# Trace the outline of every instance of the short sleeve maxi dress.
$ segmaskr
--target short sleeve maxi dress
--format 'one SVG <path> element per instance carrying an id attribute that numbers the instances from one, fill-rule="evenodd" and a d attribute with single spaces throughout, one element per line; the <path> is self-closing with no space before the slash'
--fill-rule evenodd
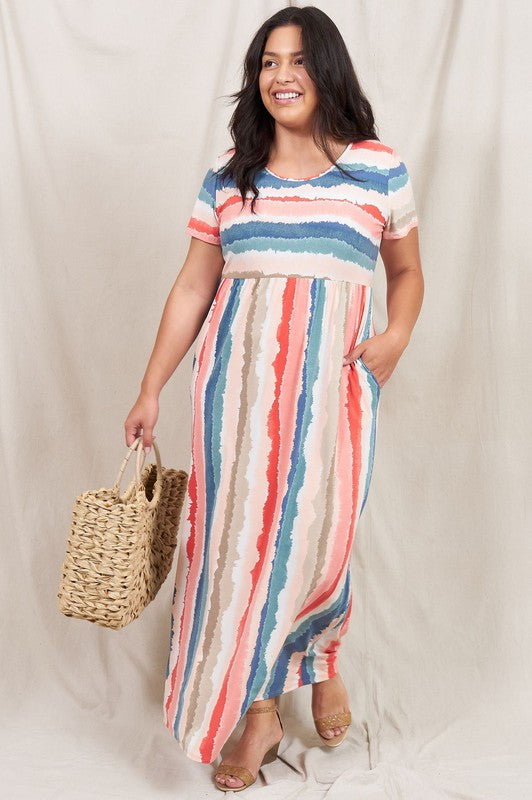
<path id="1" fill-rule="evenodd" d="M 381 238 L 400 239 L 418 224 L 411 181 L 404 163 L 393 148 L 373 139 L 350 143 L 338 160 L 352 180 L 334 166 L 305 180 L 281 177 L 264 167 L 254 180 L 260 192 L 251 215 L 251 190 L 244 206 L 235 183 L 217 174 L 235 150 L 220 154 L 205 175 L 185 232 L 222 248 L 224 264 L 216 294 L 195 342 L 191 382 L 192 442 L 188 487 L 182 511 L 164 694 L 164 721 L 186 755 L 196 761 L 212 763 L 252 701 L 274 697 L 303 685 L 327 679 L 335 674 L 341 638 L 347 629 L 352 605 L 350 562 L 355 529 L 367 497 L 373 465 L 380 386 L 361 358 L 343 366 L 343 359 L 355 345 L 373 335 L 372 284 Z"/>

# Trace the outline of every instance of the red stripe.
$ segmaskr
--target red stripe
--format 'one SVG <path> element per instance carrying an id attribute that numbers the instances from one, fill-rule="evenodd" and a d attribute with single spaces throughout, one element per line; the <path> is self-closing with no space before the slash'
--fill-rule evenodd
<path id="1" fill-rule="evenodd" d="M 287 278 L 282 303 L 282 313 L 277 332 L 277 340 L 280 346 L 273 363 L 275 378 L 275 385 L 274 400 L 267 419 L 268 434 L 272 443 L 268 459 L 267 480 L 269 488 L 268 497 L 263 509 L 263 533 L 270 531 L 278 500 L 280 479 L 278 468 L 280 457 L 280 432 L 281 428 L 280 399 L 282 382 L 286 367 L 288 354 L 291 316 L 294 310 L 294 298 L 296 286 L 296 280 L 292 278 Z"/>
<path id="2" fill-rule="evenodd" d="M 191 217 L 188 224 L 187 228 L 213 236 L 215 238 L 219 239 L 219 230 L 218 226 L 214 227 L 209 225 L 195 217 Z"/>
<path id="3" fill-rule="evenodd" d="M 269 532 L 277 501 L 277 481 L 276 468 L 280 448 L 279 431 L 279 398 L 283 376 L 286 364 L 289 340 L 290 319 L 293 309 L 293 299 L 297 280 L 287 279 L 282 305 L 282 314 L 277 333 L 277 339 L 280 345 L 280 349 L 274 361 L 274 369 L 276 377 L 275 388 L 275 399 L 268 417 L 268 429 L 272 443 L 272 455 L 269 460 L 268 483 L 271 488 L 263 512 L 263 528 L 257 540 L 257 546 L 259 557 L 251 573 L 251 586 L 249 600 L 235 636 L 235 643 L 243 641 L 242 635 L 249 613 L 252 608 L 252 598 L 261 575 L 269 538 Z M 228 664 L 219 696 L 212 713 L 210 726 L 200 746 L 202 761 L 211 763 L 216 734 L 226 702 L 228 682 L 237 653 L 238 644 Z"/>
<path id="4" fill-rule="evenodd" d="M 356 512 L 358 501 L 358 493 L 359 477 L 361 469 L 361 434 L 362 422 L 361 389 L 356 368 L 350 364 L 348 368 L 347 385 L 346 390 L 348 395 L 354 395 L 347 401 L 347 427 L 350 434 L 352 473 L 352 482 L 353 490 L 348 538 L 344 552 L 342 563 L 333 582 L 311 603 L 305 606 L 296 617 L 296 621 L 311 612 L 318 607 L 327 603 L 336 590 L 350 556 L 356 520 Z"/>

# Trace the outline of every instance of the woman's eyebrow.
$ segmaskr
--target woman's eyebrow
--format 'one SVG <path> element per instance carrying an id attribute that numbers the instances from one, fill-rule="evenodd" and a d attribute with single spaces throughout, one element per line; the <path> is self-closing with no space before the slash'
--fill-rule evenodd
<path id="1" fill-rule="evenodd" d="M 263 55 L 272 55 L 274 56 L 279 55 L 279 54 L 272 51 L 265 51 L 264 50 Z M 288 54 L 294 56 L 303 54 L 303 50 L 301 50 L 299 51 Z"/>

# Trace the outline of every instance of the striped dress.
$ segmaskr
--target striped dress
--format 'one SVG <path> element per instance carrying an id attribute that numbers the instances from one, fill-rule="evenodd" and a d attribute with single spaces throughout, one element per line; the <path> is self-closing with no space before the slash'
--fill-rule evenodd
<path id="1" fill-rule="evenodd" d="M 181 519 L 164 696 L 164 721 L 186 755 L 195 761 L 212 763 L 252 701 L 275 697 L 303 685 L 328 679 L 337 672 L 339 646 L 348 626 L 352 605 L 350 562 L 355 530 L 367 497 L 373 467 L 380 385 L 361 358 L 343 366 L 343 358 L 360 342 L 375 334 L 372 312 L 372 284 L 381 238 L 403 238 L 417 223 L 412 185 L 405 165 L 395 150 L 374 139 L 349 144 L 338 161 L 356 181 L 333 166 L 305 180 L 281 177 L 264 167 L 255 179 L 260 193 L 252 215 L 250 191 L 244 206 L 235 183 L 217 174 L 235 150 L 220 154 L 205 175 L 185 232 L 222 248 L 224 264 L 216 294 L 195 343 L 191 382 L 192 442 L 188 488 Z"/>

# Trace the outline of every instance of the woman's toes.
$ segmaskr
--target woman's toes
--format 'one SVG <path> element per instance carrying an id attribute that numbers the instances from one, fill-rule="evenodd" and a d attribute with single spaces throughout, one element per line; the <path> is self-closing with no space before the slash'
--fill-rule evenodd
<path id="1" fill-rule="evenodd" d="M 237 777 L 223 773 L 218 773 L 215 775 L 215 779 L 218 783 L 237 788 L 242 785 L 243 785 L 243 781 Z"/>
<path id="2" fill-rule="evenodd" d="M 342 733 L 343 733 L 347 726 L 342 726 L 331 729 L 327 729 L 321 732 L 323 737 L 328 738 L 332 738 Z"/>

